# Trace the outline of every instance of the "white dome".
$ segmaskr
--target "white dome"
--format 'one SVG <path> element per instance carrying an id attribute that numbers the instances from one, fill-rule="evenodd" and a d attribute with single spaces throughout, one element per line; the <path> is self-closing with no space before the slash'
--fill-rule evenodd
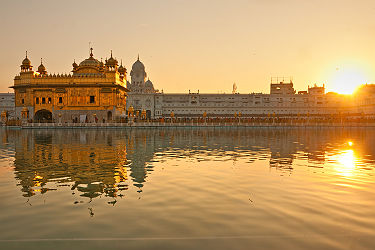
<path id="1" fill-rule="evenodd" d="M 154 88 L 153 83 L 149 80 L 148 79 L 145 83 L 145 87 L 148 88 L 152 88 L 153 89 Z"/>

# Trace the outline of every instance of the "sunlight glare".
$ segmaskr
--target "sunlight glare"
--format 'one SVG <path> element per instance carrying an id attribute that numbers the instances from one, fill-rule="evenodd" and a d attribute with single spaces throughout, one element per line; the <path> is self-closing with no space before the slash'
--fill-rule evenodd
<path id="1" fill-rule="evenodd" d="M 351 94 L 361 85 L 366 83 L 366 76 L 361 70 L 353 68 L 348 69 L 337 67 L 335 72 L 332 77 L 330 84 L 335 92 L 342 94 Z"/>
<path id="2" fill-rule="evenodd" d="M 339 154 L 336 159 L 339 164 L 336 168 L 335 168 L 338 173 L 343 176 L 351 176 L 356 166 L 355 162 L 356 160 L 355 154 L 353 150 L 349 149 L 351 150 L 346 150 Z"/>

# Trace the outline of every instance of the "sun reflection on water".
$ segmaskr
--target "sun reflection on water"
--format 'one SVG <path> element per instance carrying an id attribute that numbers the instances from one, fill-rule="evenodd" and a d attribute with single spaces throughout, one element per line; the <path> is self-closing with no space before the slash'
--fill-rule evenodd
<path id="1" fill-rule="evenodd" d="M 336 156 L 336 162 L 338 163 L 335 168 L 335 169 L 340 175 L 348 177 L 348 176 L 352 176 L 354 171 L 356 167 L 356 158 L 354 150 L 350 149 L 343 151 Z"/>

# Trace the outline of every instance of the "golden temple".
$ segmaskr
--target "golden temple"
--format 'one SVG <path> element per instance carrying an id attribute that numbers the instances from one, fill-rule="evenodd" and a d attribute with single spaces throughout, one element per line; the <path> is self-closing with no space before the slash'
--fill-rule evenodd
<path id="1" fill-rule="evenodd" d="M 26 53 L 26 58 L 22 61 L 20 73 L 14 79 L 14 84 L 13 88 L 15 93 L 15 116 L 21 118 L 34 121 L 55 122 L 104 122 L 121 119 L 126 113 L 127 82 L 126 77 L 127 72 L 125 67 L 119 66 L 118 62 L 112 55 L 112 51 L 109 59 L 104 62 L 94 58 L 93 53 L 93 49 L 91 47 L 89 57 L 78 64 L 74 60 L 72 74 L 48 74 L 45 66 L 42 61 L 36 72 L 32 70 L 31 62 Z"/>

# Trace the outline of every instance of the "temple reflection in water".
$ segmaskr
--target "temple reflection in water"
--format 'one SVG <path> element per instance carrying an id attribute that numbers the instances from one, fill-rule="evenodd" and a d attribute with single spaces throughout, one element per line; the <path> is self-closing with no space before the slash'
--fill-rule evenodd
<path id="1" fill-rule="evenodd" d="M 269 161 L 270 168 L 293 173 L 295 159 L 306 160 L 312 167 L 323 168 L 325 162 L 333 159 L 347 161 L 350 156 L 358 155 L 369 162 L 373 162 L 372 156 L 375 155 L 373 139 L 375 132 L 370 130 L 350 129 L 240 129 L 164 129 L 124 130 L 99 130 L 93 129 L 83 130 L 1 130 L 1 149 L 14 150 L 14 168 L 15 177 L 21 187 L 23 195 L 27 197 L 68 186 L 73 191 L 84 197 L 94 198 L 103 195 L 111 197 L 122 196 L 131 184 L 140 192 L 147 181 L 148 176 L 153 172 L 155 163 L 165 161 L 169 159 L 187 158 L 193 161 L 223 160 L 228 161 L 246 160 L 247 165 L 259 160 Z M 355 141 L 355 150 L 346 148 L 349 140 Z M 48 183 L 54 183 L 55 187 L 48 187 Z M 340 152 L 332 150 L 333 144 L 335 149 L 340 148 Z M 347 152 L 340 159 L 342 152 Z"/>

